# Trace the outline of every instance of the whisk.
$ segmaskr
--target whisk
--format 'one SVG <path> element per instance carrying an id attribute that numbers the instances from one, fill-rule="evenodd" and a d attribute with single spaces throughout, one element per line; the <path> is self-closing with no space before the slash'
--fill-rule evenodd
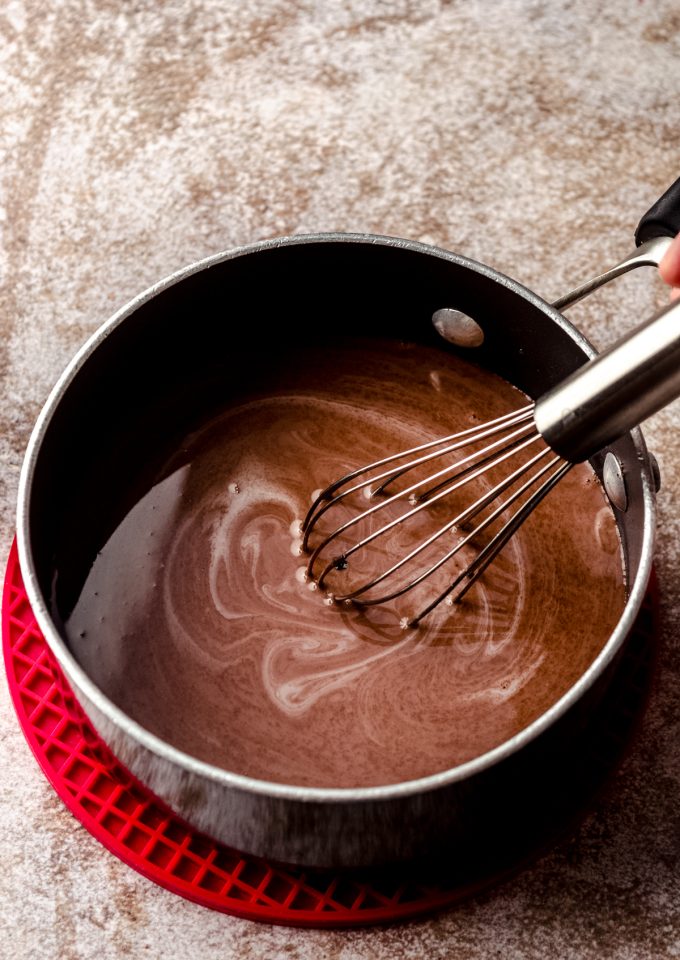
<path id="1" fill-rule="evenodd" d="M 673 302 L 534 402 L 496 419 L 386 457 L 342 476 L 316 495 L 302 526 L 304 552 L 310 554 L 306 574 L 336 602 L 365 607 L 396 600 L 467 555 L 471 557 L 419 612 L 402 620 L 403 627 L 414 627 L 444 600 L 457 603 L 482 575 L 534 509 L 576 463 L 586 460 L 680 395 L 680 302 Z M 343 591 L 334 584 L 377 541 L 384 537 L 389 551 L 407 525 L 410 541 L 406 552 Z M 491 479 L 491 486 L 469 503 L 459 504 L 434 532 L 422 537 L 424 511 L 436 511 L 437 517 L 474 482 Z M 453 546 L 431 559 L 433 549 L 448 532 L 464 533 Z M 361 511 L 352 506 L 358 500 L 371 505 Z M 328 588 L 329 577 L 334 580 L 332 592 Z M 493 533 L 497 521 L 503 525 Z"/>

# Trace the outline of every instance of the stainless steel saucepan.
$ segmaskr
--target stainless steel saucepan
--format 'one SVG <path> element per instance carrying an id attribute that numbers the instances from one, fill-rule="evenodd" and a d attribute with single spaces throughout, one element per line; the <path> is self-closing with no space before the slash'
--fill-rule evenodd
<path id="1" fill-rule="evenodd" d="M 341 328 L 344 334 L 414 341 L 460 354 L 502 376 L 535 398 L 586 361 L 595 351 L 559 311 L 618 274 L 643 263 L 656 264 L 680 225 L 680 180 L 648 212 L 637 227 L 635 252 L 613 269 L 552 304 L 499 272 L 459 255 L 419 243 L 380 236 L 337 234 L 286 237 L 223 253 L 187 267 L 141 294 L 111 317 L 76 355 L 51 393 L 31 436 L 21 476 L 18 509 L 18 542 L 22 574 L 37 621 L 83 708 L 112 750 L 133 773 L 189 823 L 237 849 L 284 862 L 332 866 L 366 865 L 404 859 L 460 844 L 496 804 L 520 796 L 523 771 L 570 740 L 585 722 L 611 681 L 644 597 L 651 569 L 654 534 L 655 472 L 638 429 L 610 447 L 618 469 L 616 514 L 622 538 L 629 594 L 623 615 L 597 659 L 561 699 L 520 733 L 486 754 L 447 771 L 412 782 L 360 789 L 314 789 L 253 780 L 204 763 L 152 735 L 119 709 L 95 685 L 71 654 L 50 598 L 55 571 L 67 607 L 98 550 L 156 472 L 174 438 L 231 401 L 254 378 L 266 382 L 283 347 L 322 340 L 320 331 Z M 592 461 L 601 475 L 605 456 Z"/>

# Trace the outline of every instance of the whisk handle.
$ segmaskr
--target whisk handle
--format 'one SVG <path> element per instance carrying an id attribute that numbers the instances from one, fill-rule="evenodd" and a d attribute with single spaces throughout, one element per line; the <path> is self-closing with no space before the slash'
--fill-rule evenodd
<path id="1" fill-rule="evenodd" d="M 583 461 L 628 431 L 680 395 L 680 299 L 670 304 L 571 375 L 536 401 L 534 412 L 536 427 L 549 445 L 560 455 L 571 462 Z"/>

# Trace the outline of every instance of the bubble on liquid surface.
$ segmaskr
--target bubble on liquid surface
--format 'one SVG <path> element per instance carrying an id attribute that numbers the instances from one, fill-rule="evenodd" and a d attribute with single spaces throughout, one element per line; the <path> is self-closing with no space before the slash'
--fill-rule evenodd
<path id="1" fill-rule="evenodd" d="M 298 538 L 302 536 L 302 520 L 296 518 L 290 525 L 289 530 L 290 534 L 294 537 Z"/>
<path id="2" fill-rule="evenodd" d="M 429 378 L 432 385 L 436 391 L 440 392 L 442 388 L 441 380 L 441 376 L 439 372 L 434 370 L 429 373 Z"/>

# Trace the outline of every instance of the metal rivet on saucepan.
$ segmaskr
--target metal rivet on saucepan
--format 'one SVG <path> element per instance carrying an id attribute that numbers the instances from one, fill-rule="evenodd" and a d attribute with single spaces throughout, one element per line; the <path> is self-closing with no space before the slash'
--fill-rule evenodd
<path id="1" fill-rule="evenodd" d="M 648 452 L 655 492 L 658 493 L 661 486 L 661 477 L 659 463 L 654 453 Z"/>
<path id="2" fill-rule="evenodd" d="M 602 476 L 604 487 L 610 501 L 616 508 L 622 512 L 626 511 L 628 504 L 628 500 L 625 479 L 622 467 L 619 459 L 610 451 L 606 455 L 603 467 L 603 472 Z"/>
<path id="3" fill-rule="evenodd" d="M 442 308 L 435 311 L 432 316 L 432 322 L 436 330 L 445 340 L 459 347 L 480 347 L 484 341 L 484 332 L 477 322 L 467 315 L 458 310 L 450 308 Z"/>

